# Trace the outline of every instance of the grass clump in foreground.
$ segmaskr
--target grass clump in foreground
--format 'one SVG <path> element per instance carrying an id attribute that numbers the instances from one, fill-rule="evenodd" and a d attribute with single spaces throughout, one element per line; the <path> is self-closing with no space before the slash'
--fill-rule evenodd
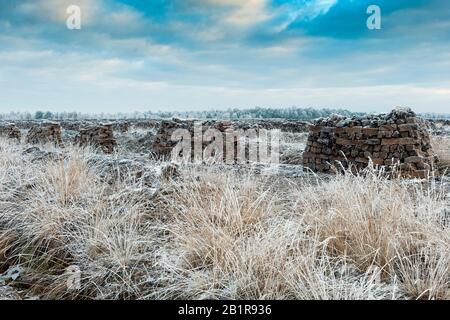
<path id="1" fill-rule="evenodd" d="M 439 159 L 439 163 L 441 171 L 449 171 L 450 167 L 450 137 L 448 136 L 432 136 L 431 141 L 433 148 L 433 149 L 436 153 Z"/>
<path id="2" fill-rule="evenodd" d="M 371 169 L 361 175 L 344 174 L 313 183 L 238 174 L 228 171 L 216 172 L 207 168 L 183 169 L 180 178 L 164 182 L 157 196 L 149 197 L 140 179 L 117 179 L 113 184 L 100 178 L 101 163 L 91 164 L 92 151 L 67 147 L 63 160 L 34 162 L 23 156 L 21 147 L 2 141 L 0 147 L 0 267 L 4 271 L 13 266 L 20 266 L 22 271 L 15 284 L 42 298 L 65 299 L 203 299 L 450 299 L 450 237 L 446 193 L 443 187 L 434 182 L 422 183 L 396 179 L 389 180 Z M 67 290 L 67 266 L 77 266 L 81 271 L 81 290 Z"/>

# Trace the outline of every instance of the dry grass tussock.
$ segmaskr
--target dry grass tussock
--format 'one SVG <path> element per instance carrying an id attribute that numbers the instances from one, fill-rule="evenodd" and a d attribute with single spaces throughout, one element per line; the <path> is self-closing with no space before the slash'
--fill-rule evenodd
<path id="1" fill-rule="evenodd" d="M 441 168 L 445 170 L 449 170 L 450 168 L 450 137 L 448 136 L 432 136 L 431 142 L 432 141 L 433 150 L 435 151 L 439 158 Z"/>
<path id="2" fill-rule="evenodd" d="M 101 163 L 91 164 L 92 149 L 66 148 L 63 160 L 34 162 L 23 156 L 21 147 L 0 140 L 0 272 L 19 266 L 22 273 L 13 283 L 42 298 L 115 299 L 237 298 L 256 299 L 450 299 L 450 241 L 447 191 L 437 183 L 422 183 L 387 179 L 370 170 L 359 176 L 347 173 L 330 179 L 303 183 L 224 171 L 218 173 L 207 168 L 183 169 L 180 178 L 162 183 L 160 191 L 153 197 L 143 196 L 143 183 L 137 179 L 119 179 L 113 183 L 107 183 L 100 177 Z M 81 289 L 67 290 L 67 266 L 77 266 L 81 271 Z"/>

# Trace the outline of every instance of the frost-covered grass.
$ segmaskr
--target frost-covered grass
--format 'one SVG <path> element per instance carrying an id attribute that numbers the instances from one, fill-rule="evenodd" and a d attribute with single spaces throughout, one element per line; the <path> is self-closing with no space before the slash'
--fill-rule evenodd
<path id="1" fill-rule="evenodd" d="M 315 182 L 282 180 L 226 171 L 211 170 L 206 167 L 182 168 L 180 177 L 159 182 L 160 191 L 153 197 L 139 178 L 102 179 L 102 163 L 88 161 L 93 157 L 93 150 L 66 147 L 62 160 L 45 160 L 33 161 L 33 157 L 22 154 L 23 146 L 0 139 L 0 270 L 4 272 L 14 267 L 20 267 L 20 277 L 7 283 L 42 298 L 61 299 L 204 299 L 450 299 L 450 240 L 447 191 L 438 183 L 423 183 L 386 178 L 370 170 L 359 176 L 350 173 Z M 81 272 L 81 289 L 67 290 L 68 266 L 76 266 Z"/>
<path id="2" fill-rule="evenodd" d="M 450 168 L 450 136 L 432 136 L 431 140 L 432 142 L 433 149 L 436 153 L 438 156 L 442 169 L 446 169 L 449 170 Z"/>

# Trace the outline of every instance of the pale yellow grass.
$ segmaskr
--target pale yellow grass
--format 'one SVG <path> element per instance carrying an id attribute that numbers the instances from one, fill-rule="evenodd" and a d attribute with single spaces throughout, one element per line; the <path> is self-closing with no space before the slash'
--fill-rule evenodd
<path id="1" fill-rule="evenodd" d="M 348 173 L 315 183 L 263 178 L 248 174 L 237 174 L 227 170 L 212 170 L 208 168 L 183 169 L 181 177 L 164 182 L 160 191 L 155 197 L 143 196 L 140 180 L 124 179 L 108 184 L 99 177 L 99 164 L 93 166 L 88 160 L 94 151 L 67 147 L 62 160 L 33 162 L 21 154 L 23 147 L 0 139 L 0 269 L 5 272 L 9 267 L 20 266 L 23 270 L 14 285 L 24 288 L 42 298 L 67 299 L 172 299 L 176 298 L 251 299 L 449 299 L 449 256 L 450 240 L 446 193 L 444 187 L 438 184 L 386 179 L 370 169 L 365 175 L 357 176 Z M 76 265 L 81 271 L 81 290 L 68 290 L 66 269 Z"/>
<path id="2" fill-rule="evenodd" d="M 434 152 L 436 153 L 439 159 L 439 162 L 442 169 L 446 170 L 450 169 L 450 136 L 432 136 L 431 139 L 432 144 Z"/>
<path id="3" fill-rule="evenodd" d="M 449 299 L 449 231 L 444 215 L 446 204 L 442 190 L 434 185 L 428 188 L 411 187 L 399 180 L 388 180 L 369 170 L 365 176 L 343 175 L 329 181 L 303 185 L 293 184 L 283 188 L 250 176 L 240 177 L 206 173 L 189 174 L 170 196 L 172 200 L 167 209 L 174 218 L 168 227 L 174 236 L 171 247 L 180 258 L 172 265 L 165 266 L 176 276 L 171 285 L 161 290 L 165 297 L 190 298 L 300 299 L 391 299 L 404 298 Z"/>

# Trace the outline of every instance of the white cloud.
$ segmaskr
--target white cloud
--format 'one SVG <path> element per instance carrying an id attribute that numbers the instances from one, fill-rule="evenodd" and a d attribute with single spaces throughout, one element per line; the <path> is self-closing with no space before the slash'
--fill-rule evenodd
<path id="1" fill-rule="evenodd" d="M 220 22 L 239 27 L 249 27 L 267 20 L 271 17 L 268 6 L 268 0 L 191 0 L 198 5 L 216 6 L 225 9 Z"/>
<path id="2" fill-rule="evenodd" d="M 339 0 L 302 0 L 300 4 L 298 4 L 294 7 L 288 5 L 288 18 L 278 27 L 278 31 L 284 30 L 286 28 L 292 23 L 297 20 L 313 20 L 319 16 L 327 14 L 331 8 L 337 4 Z"/>
<path id="3" fill-rule="evenodd" d="M 81 8 L 83 23 L 91 23 L 99 16 L 103 4 L 103 0 L 36 0 L 34 1 L 25 1 L 19 4 L 17 8 L 18 12 L 27 15 L 41 18 L 43 20 L 58 23 L 64 23 L 68 17 L 67 8 L 71 5 L 77 5 Z"/>
<path id="4" fill-rule="evenodd" d="M 374 110 L 383 111 L 396 105 L 409 105 L 418 111 L 445 111 L 450 100 L 449 84 L 440 85 L 448 74 L 450 57 L 447 43 L 420 44 L 396 43 L 395 50 L 382 50 L 386 42 L 368 39 L 347 43 L 349 47 L 358 49 L 350 52 L 332 51 L 342 45 L 338 40 L 303 36 L 270 38 L 267 42 L 246 38 L 248 29 L 270 19 L 264 27 L 274 26 L 271 14 L 294 12 L 292 19 L 311 19 L 327 13 L 338 0 L 299 0 L 300 6 L 272 10 L 269 0 L 181 0 L 197 6 L 186 9 L 195 14 L 200 13 L 207 17 L 194 24 L 188 19 L 169 19 L 159 24 L 131 7 L 103 0 L 24 0 L 19 8 L 26 19 L 31 14 L 38 24 L 31 26 L 25 22 L 23 30 L 0 21 L 7 29 L 0 37 L 0 86 L 2 93 L 0 108 L 10 109 L 15 106 L 71 110 L 75 108 L 85 111 L 121 111 L 140 106 L 144 108 L 186 108 L 270 106 L 343 106 L 365 111 Z M 48 21 L 65 25 L 65 5 L 80 3 L 90 24 L 80 33 L 52 28 Z M 212 21 L 210 25 L 203 25 L 204 21 Z M 157 42 L 166 36 L 167 41 Z M 374 45 L 379 41 L 380 48 Z"/>

